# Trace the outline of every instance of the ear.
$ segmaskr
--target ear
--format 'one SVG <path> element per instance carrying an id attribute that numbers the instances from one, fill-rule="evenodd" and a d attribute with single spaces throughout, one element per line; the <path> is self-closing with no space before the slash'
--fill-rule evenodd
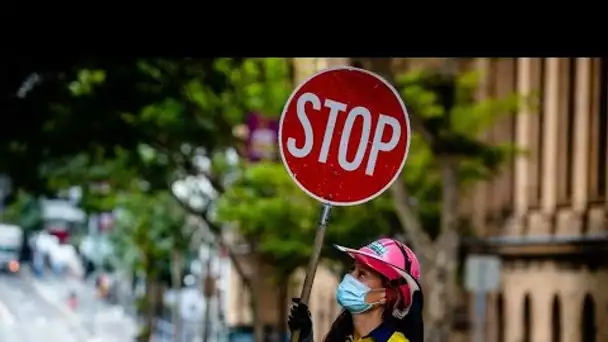
<path id="1" fill-rule="evenodd" d="M 391 287 L 387 287 L 386 290 L 386 295 L 387 303 L 393 303 L 397 301 L 400 297 L 399 291 Z"/>
<path id="2" fill-rule="evenodd" d="M 365 302 L 368 303 L 387 302 L 386 293 L 386 289 L 376 289 L 372 291 L 371 291 L 366 295 Z"/>

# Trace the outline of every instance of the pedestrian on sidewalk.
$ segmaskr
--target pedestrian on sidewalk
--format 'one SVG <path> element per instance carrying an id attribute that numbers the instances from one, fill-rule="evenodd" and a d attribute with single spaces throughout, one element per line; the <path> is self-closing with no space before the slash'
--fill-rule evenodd
<path id="1" fill-rule="evenodd" d="M 423 323 L 422 316 L 423 300 L 421 288 L 419 284 L 420 266 L 416 256 L 408 247 L 396 240 L 383 238 L 357 250 L 339 246 L 335 246 L 341 251 L 349 254 L 355 261 L 353 268 L 344 277 L 337 289 L 336 298 L 338 302 L 344 309 L 333 323 L 323 342 L 423 342 Z M 300 330 L 300 342 L 313 342 L 313 333 L 311 316 L 307 306 L 301 303 L 299 298 L 294 298 L 288 319 L 288 324 L 291 331 Z"/>
<path id="2" fill-rule="evenodd" d="M 37 278 L 41 279 L 44 275 L 44 270 L 45 266 L 44 261 L 44 256 L 42 252 L 37 249 L 34 249 L 33 256 L 33 264 L 34 272 Z"/>
<path id="3" fill-rule="evenodd" d="M 68 296 L 67 303 L 69 308 L 73 311 L 77 310 L 78 306 L 78 298 L 76 292 L 72 290 L 69 294 Z"/>

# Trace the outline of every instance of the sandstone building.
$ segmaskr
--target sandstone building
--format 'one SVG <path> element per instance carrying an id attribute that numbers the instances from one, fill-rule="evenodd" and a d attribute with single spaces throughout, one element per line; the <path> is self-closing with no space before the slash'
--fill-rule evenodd
<path id="1" fill-rule="evenodd" d="M 490 297 L 486 341 L 516 342 L 523 341 L 543 342 L 557 341 L 608 342 L 608 292 L 604 287 L 608 279 L 608 199 L 607 195 L 608 153 L 608 60 L 596 58 L 533 58 L 503 59 L 479 59 L 476 66 L 488 76 L 480 96 L 504 95 L 513 91 L 525 94 L 537 92 L 540 102 L 537 106 L 526 109 L 497 123 L 485 138 L 497 143 L 513 142 L 527 152 L 514 158 L 501 175 L 464 195 L 463 213 L 469 214 L 480 234 L 486 237 L 486 251 L 497 253 L 503 260 L 501 290 Z"/>

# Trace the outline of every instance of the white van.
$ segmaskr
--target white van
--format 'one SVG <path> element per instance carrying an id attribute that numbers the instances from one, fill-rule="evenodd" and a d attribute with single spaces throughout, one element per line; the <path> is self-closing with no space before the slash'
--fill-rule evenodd
<path id="1" fill-rule="evenodd" d="M 0 223 L 0 269 L 3 271 L 8 271 L 12 273 L 18 272 L 20 268 L 20 259 L 23 243 L 23 229 L 19 226 Z"/>

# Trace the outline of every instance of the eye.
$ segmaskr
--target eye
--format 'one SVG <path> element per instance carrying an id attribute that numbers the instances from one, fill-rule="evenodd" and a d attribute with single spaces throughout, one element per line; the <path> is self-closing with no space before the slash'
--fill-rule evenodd
<path id="1" fill-rule="evenodd" d="M 357 279 L 358 278 L 362 280 L 365 280 L 367 278 L 368 274 L 368 272 L 364 270 L 359 270 L 357 275 Z"/>

